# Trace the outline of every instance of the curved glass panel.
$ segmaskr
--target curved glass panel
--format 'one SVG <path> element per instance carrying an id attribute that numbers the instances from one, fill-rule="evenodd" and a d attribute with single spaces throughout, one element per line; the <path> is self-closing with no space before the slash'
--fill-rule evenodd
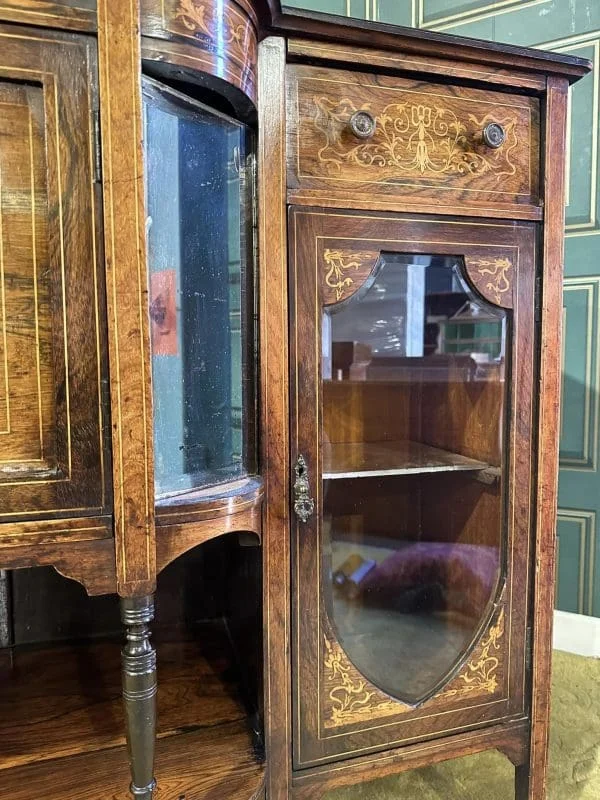
<path id="1" fill-rule="evenodd" d="M 488 615 L 503 570 L 502 511 L 502 464 L 507 338 L 507 313 L 476 297 L 463 278 L 461 258 L 433 256 L 382 255 L 375 278 L 344 303 L 326 308 L 323 315 L 323 424 L 324 576 L 327 609 L 341 644 L 356 667 L 377 687 L 410 704 L 422 702 L 442 685 L 466 653 Z"/>
<path id="2" fill-rule="evenodd" d="M 252 341 L 252 239 L 250 133 L 245 125 L 151 80 L 144 79 L 147 233 L 150 292 L 156 495 L 163 496 L 235 479 L 245 474 L 252 465 L 253 420 Z"/>

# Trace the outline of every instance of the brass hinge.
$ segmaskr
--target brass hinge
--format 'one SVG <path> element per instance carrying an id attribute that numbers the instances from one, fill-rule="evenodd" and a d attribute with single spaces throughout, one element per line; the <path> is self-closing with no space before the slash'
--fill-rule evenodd
<path id="1" fill-rule="evenodd" d="M 257 229 L 258 225 L 258 201 L 257 178 L 257 161 L 256 156 L 253 152 L 249 157 L 249 163 L 251 179 L 252 210 L 252 223 L 254 228 Z"/>
<path id="2" fill-rule="evenodd" d="M 94 110 L 93 115 L 93 126 L 94 148 L 94 181 L 98 183 L 102 182 L 102 163 L 101 140 L 100 115 L 99 110 Z"/>
<path id="3" fill-rule="evenodd" d="M 533 631 L 531 626 L 528 626 L 526 630 L 525 655 L 525 660 L 526 670 L 529 671 L 531 670 L 533 661 Z"/>
<path id="4" fill-rule="evenodd" d="M 542 277 L 538 274 L 535 279 L 535 294 L 534 299 L 535 307 L 534 318 L 536 323 L 539 323 L 541 321 L 542 313 Z"/>

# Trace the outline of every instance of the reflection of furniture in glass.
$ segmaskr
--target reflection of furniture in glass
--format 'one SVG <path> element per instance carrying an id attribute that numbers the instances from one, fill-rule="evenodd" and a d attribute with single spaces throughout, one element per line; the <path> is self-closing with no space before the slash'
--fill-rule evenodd
<path id="1" fill-rule="evenodd" d="M 147 215 L 151 316 L 156 490 L 162 496 L 239 478 L 253 465 L 253 386 L 250 337 L 242 334 L 252 328 L 252 208 L 251 183 L 246 176 L 252 138 L 250 128 L 156 82 L 146 78 L 144 84 L 144 106 L 146 125 Z M 197 187 L 208 186 L 210 191 L 199 191 Z"/>
<path id="2" fill-rule="evenodd" d="M 299 640 L 292 651 L 296 701 L 295 766 L 303 770 L 330 760 L 336 767 L 321 777 L 320 786 L 336 786 L 339 761 L 395 746 L 410 754 L 414 742 L 438 738 L 439 757 L 448 757 L 454 736 L 459 753 L 463 735 L 482 736 L 481 749 L 502 731 L 514 745 L 530 735 L 529 723 L 523 724 L 528 689 L 526 663 L 531 640 L 531 505 L 534 488 L 531 430 L 536 392 L 532 370 L 535 337 L 534 280 L 537 259 L 534 229 L 527 224 L 386 215 L 364 218 L 362 211 L 340 212 L 295 208 L 290 215 L 292 294 L 292 451 L 302 456 L 302 511 L 308 494 L 315 502 L 313 515 L 297 515 L 293 586 Z M 498 339 L 492 351 L 446 352 L 441 331 L 463 314 L 495 326 Z M 534 797 L 525 758 L 495 739 L 516 764 L 518 798 Z M 509 289 L 497 293 L 484 275 L 495 259 L 510 272 Z M 340 280 L 333 283 L 330 242 L 334 242 Z"/>
<path id="3" fill-rule="evenodd" d="M 282 12 L 276 0 L 96 0 L 10 3 L 0 5 L 0 410 L 0 598 L 0 732 L 0 796 L 14 800 L 126 798 L 130 770 L 136 798 L 315 800 L 333 787 L 496 746 L 516 764 L 518 800 L 541 800 L 544 793 L 554 523 L 564 139 L 568 84 L 587 72 L 589 63 L 569 56 L 454 40 L 449 37 Z M 118 594 L 127 640 L 119 666 L 117 604 Z M 47 566 L 83 584 L 93 599 Z"/>
<path id="4" fill-rule="evenodd" d="M 339 570 L 333 563 L 345 551 L 351 561 L 360 558 L 374 566 L 353 583 L 351 603 L 335 578 L 323 601 L 333 631 L 354 666 L 378 688 L 412 705 L 422 703 L 449 683 L 473 646 L 474 638 L 500 602 L 499 585 L 506 576 L 503 565 L 507 536 L 500 531 L 502 492 L 502 431 L 505 427 L 506 383 L 498 379 L 504 359 L 497 361 L 495 381 L 477 379 L 477 363 L 469 356 L 438 354 L 440 326 L 466 304 L 497 322 L 501 331 L 506 313 L 475 297 L 466 283 L 467 275 L 459 260 L 437 256 L 414 259 L 385 253 L 369 278 L 338 306 L 334 303 L 325 308 L 324 336 L 331 338 L 332 364 L 336 373 L 335 343 L 350 338 L 362 361 L 349 367 L 347 379 L 323 382 L 323 514 L 329 528 L 324 540 L 325 570 Z M 429 294 L 445 284 L 454 289 L 452 295 Z M 431 308 L 436 308 L 435 334 L 430 330 Z M 468 510 L 457 519 L 457 509 Z M 502 339 L 500 353 L 507 349 Z"/>

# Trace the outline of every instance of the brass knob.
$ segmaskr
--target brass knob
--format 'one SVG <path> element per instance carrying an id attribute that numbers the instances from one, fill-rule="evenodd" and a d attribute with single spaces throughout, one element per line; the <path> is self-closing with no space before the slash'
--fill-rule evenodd
<path id="1" fill-rule="evenodd" d="M 370 138 L 374 135 L 376 127 L 376 121 L 372 114 L 367 111 L 362 110 L 354 113 L 350 119 L 349 123 L 353 134 L 359 138 L 366 139 Z"/>
<path id="2" fill-rule="evenodd" d="M 490 123 L 483 129 L 483 140 L 486 145 L 491 148 L 496 149 L 500 148 L 504 143 L 506 139 L 506 133 L 502 125 L 498 123 Z"/>

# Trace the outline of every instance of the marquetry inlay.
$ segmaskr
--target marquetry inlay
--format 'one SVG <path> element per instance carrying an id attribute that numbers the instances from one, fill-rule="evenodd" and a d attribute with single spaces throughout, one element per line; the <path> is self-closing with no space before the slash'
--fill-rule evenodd
<path id="1" fill-rule="evenodd" d="M 493 118 L 489 114 L 480 119 L 470 113 L 467 118 L 469 126 L 451 109 L 443 106 L 408 101 L 386 105 L 375 117 L 376 128 L 373 139 L 365 142 L 344 135 L 350 118 L 358 111 L 370 111 L 369 105 L 359 107 L 348 97 L 336 101 L 324 96 L 314 96 L 315 113 L 314 125 L 323 135 L 324 142 L 318 152 L 318 160 L 339 170 L 344 163 L 358 167 L 392 169 L 401 176 L 426 175 L 480 175 L 490 172 L 500 176 L 513 175 L 517 169 L 510 156 L 518 143 L 515 118 L 506 117 L 502 122 L 508 140 L 501 159 L 496 152 L 476 148 L 472 131 L 480 131 Z"/>
<path id="2" fill-rule="evenodd" d="M 511 308 L 513 304 L 512 291 L 514 272 L 513 256 L 503 253 L 495 256 L 489 254 L 478 256 L 467 256 L 465 260 L 468 274 L 472 282 L 485 299 L 494 304 L 507 308 Z"/>

